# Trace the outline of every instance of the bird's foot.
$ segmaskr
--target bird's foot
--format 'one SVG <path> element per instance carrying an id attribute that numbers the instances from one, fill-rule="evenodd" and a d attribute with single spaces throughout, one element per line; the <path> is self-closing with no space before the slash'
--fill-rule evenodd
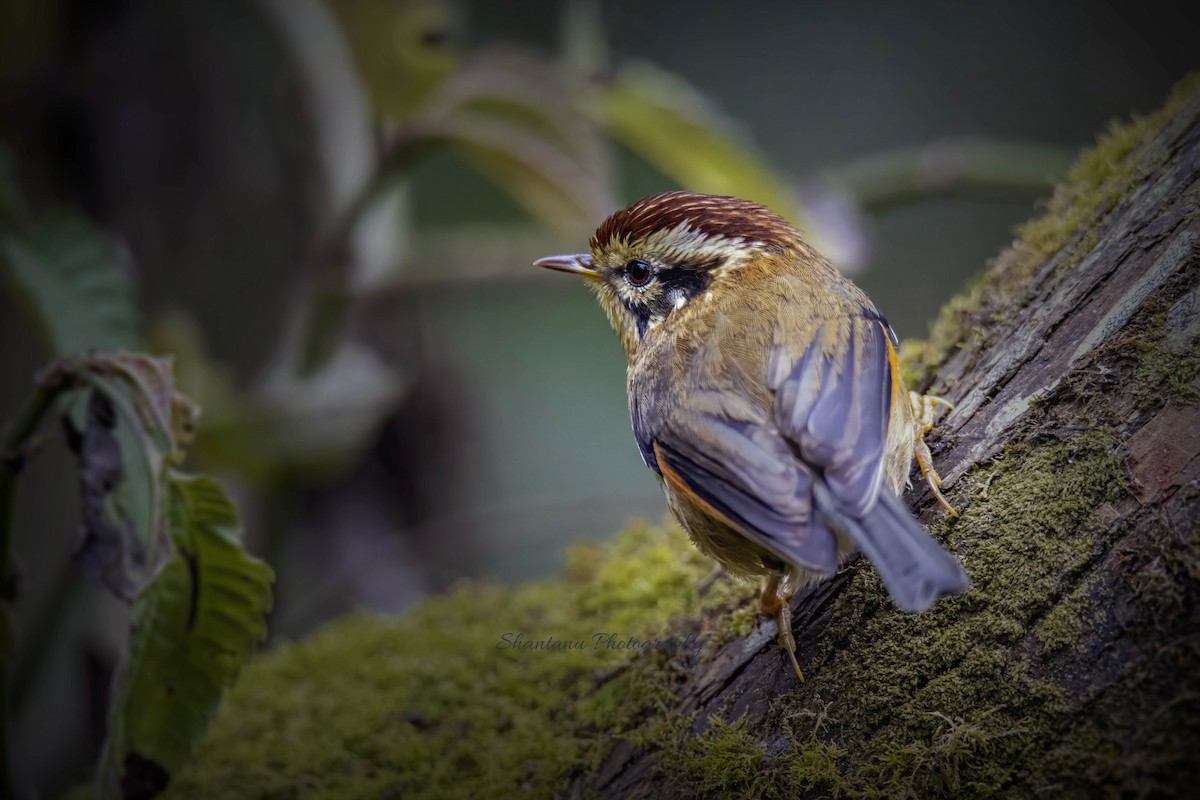
<path id="1" fill-rule="evenodd" d="M 779 633 L 779 644 L 788 656 L 801 683 L 806 682 L 796 656 L 796 644 L 792 631 L 792 614 L 790 604 L 793 591 L 782 575 L 773 574 L 764 580 L 760 595 L 761 606 L 763 614 L 776 620 Z"/>
<path id="2" fill-rule="evenodd" d="M 940 504 L 954 517 L 960 516 L 940 491 L 941 479 L 934 466 L 931 452 L 923 436 L 932 429 L 936 418 L 938 406 L 945 406 L 948 411 L 953 411 L 953 405 L 943 398 L 932 395 L 921 395 L 914 391 L 909 392 L 914 421 L 913 427 L 914 445 L 914 454 L 922 474 L 931 491 Z"/>

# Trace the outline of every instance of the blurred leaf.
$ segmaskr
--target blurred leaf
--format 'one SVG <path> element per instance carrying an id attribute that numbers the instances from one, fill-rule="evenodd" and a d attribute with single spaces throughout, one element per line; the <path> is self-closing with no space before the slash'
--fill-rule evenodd
<path id="1" fill-rule="evenodd" d="M 287 360 L 279 362 L 256 390 L 246 396 L 237 396 L 219 368 L 209 360 L 195 339 L 179 355 L 194 385 L 205 387 L 201 398 L 212 398 L 206 409 L 194 456 L 212 468 L 231 469 L 255 481 L 270 481 L 283 478 L 311 480 L 343 469 L 371 443 L 384 419 L 397 407 L 405 389 L 402 379 L 366 347 L 342 340 L 328 361 L 312 374 L 299 376 Z M 161 332 L 179 344 L 187 338 L 177 329 Z"/>
<path id="2" fill-rule="evenodd" d="M 359 295 L 380 290 L 398 282 L 403 275 L 409 242 L 412 234 L 410 192 L 408 182 L 397 180 L 380 191 L 372 204 L 363 211 L 350 233 L 350 242 L 355 256 L 350 281 L 350 290 Z"/>
<path id="3" fill-rule="evenodd" d="M 272 22 L 288 52 L 296 91 L 302 96 L 305 113 L 294 121 L 304 128 L 303 135 L 312 138 L 314 165 L 323 175 L 327 217 L 320 224 L 331 225 L 350 209 L 368 184 L 376 168 L 378 121 L 372 110 L 372 100 L 362 82 L 362 72 L 356 65 L 350 42 L 327 0 L 254 0 Z"/>
<path id="4" fill-rule="evenodd" d="M 343 341 L 325 366 L 313 374 L 298 379 L 291 371 L 274 371 L 254 394 L 251 412 L 246 418 L 259 433 L 259 445 L 284 469 L 321 474 L 342 468 L 370 443 L 384 419 L 397 405 L 404 387 L 398 376 L 369 349 L 352 341 Z"/>
<path id="5" fill-rule="evenodd" d="M 11 281 L 34 323 L 43 331 L 55 353 L 61 355 L 79 354 L 92 350 L 138 349 L 140 345 L 132 291 L 113 246 L 94 226 L 78 216 L 62 214 L 43 218 L 21 228 L 0 230 L 0 248 L 5 256 Z"/>
<path id="6" fill-rule="evenodd" d="M 73 380 L 72 389 L 91 390 L 75 393 L 75 417 L 64 420 L 77 457 L 83 508 L 83 541 L 76 557 L 83 570 L 118 596 L 130 601 L 157 567 L 162 554 L 158 543 L 163 507 L 161 488 L 165 466 L 187 441 L 194 409 L 174 392 L 170 361 L 126 351 L 142 347 L 132 292 L 113 245 L 89 222 L 78 216 L 58 213 L 18 224 L 15 220 L 0 230 L 0 240 L 12 285 L 34 323 L 42 329 L 59 358 L 50 369 Z"/>
<path id="7" fill-rule="evenodd" d="M 776 177 L 769 166 L 747 145 L 742 142 L 726 117 L 715 109 L 698 91 L 681 79 L 645 62 L 637 62 L 621 69 L 613 81 L 595 91 L 590 106 L 595 116 L 614 138 L 681 185 L 693 190 L 742 197 L 765 205 L 801 227 L 805 221 L 801 209 L 789 190 L 787 182 Z"/>
<path id="8" fill-rule="evenodd" d="M 144 438 L 142 447 L 159 451 L 163 457 L 175 461 L 182 460 L 182 449 L 190 443 L 193 433 L 192 426 L 199 409 L 175 389 L 173 356 L 156 357 L 140 353 L 119 353 L 92 355 L 81 362 L 88 368 L 87 379 L 114 398 L 121 397 L 111 381 L 120 380 L 133 390 L 132 403 L 126 412 L 131 417 L 135 414 L 138 428 Z"/>
<path id="9" fill-rule="evenodd" d="M 144 796 L 165 786 L 171 775 L 183 765 L 216 709 L 222 690 L 233 682 L 267 632 L 265 616 L 271 607 L 273 573 L 269 566 L 245 553 L 237 511 L 217 483 L 209 479 L 175 473 L 169 479 L 169 538 L 176 551 L 152 583 L 140 594 L 134 607 L 131 639 L 127 656 L 119 674 L 110 711 L 109 736 L 96 791 L 99 797 Z"/>
<path id="10" fill-rule="evenodd" d="M 508 49 L 497 49 L 478 54 L 465 64 L 441 90 L 431 104 L 432 115 L 452 110 L 483 112 L 496 117 L 520 123 L 531 131 L 543 135 L 599 172 L 608 167 L 608 151 L 601 134 L 579 103 L 573 86 L 567 83 L 559 70 L 520 51 Z"/>
<path id="11" fill-rule="evenodd" d="M 473 58 L 442 87 L 414 125 L 415 139 L 443 140 L 532 214 L 548 224 L 571 230 L 591 226 L 614 209 L 616 199 L 611 187 L 611 158 L 607 144 L 560 75 L 547 66 L 513 51 L 496 51 Z"/>
<path id="12" fill-rule="evenodd" d="M 405 120 L 432 94 L 458 61 L 452 44 L 457 32 L 457 18 L 453 4 L 444 0 L 330 0 L 330 5 L 341 24 L 364 83 L 379 115 L 393 121 Z"/>
<path id="13" fill-rule="evenodd" d="M 190 318 L 177 314 L 160 319 L 150 328 L 155 344 L 176 354 L 181 386 L 202 403 L 206 412 L 199 421 L 201 434 L 192 453 L 193 460 L 209 469 L 232 470 L 254 481 L 303 478 L 307 480 L 331 474 L 356 458 L 375 437 L 382 422 L 398 406 L 405 387 L 401 377 L 368 348 L 340 337 L 328 361 L 311 374 L 300 376 L 294 366 L 299 357 L 294 328 L 285 339 L 281 356 L 252 391 L 239 394 L 226 370 L 206 353 L 201 333 Z"/>
<path id="14" fill-rule="evenodd" d="M 165 470 L 170 462 L 179 458 L 182 446 L 190 439 L 195 408 L 174 390 L 170 358 L 155 358 L 141 354 L 116 353 L 61 360 L 53 367 L 88 389 L 77 394 L 82 419 L 65 418 L 68 442 L 77 456 L 82 504 L 83 540 L 75 556 L 82 570 L 121 598 L 131 602 L 160 564 L 166 550 L 163 532 Z"/>
<path id="15" fill-rule="evenodd" d="M 1074 152 L 1068 149 L 1041 144 L 995 140 L 977 137 L 939 139 L 921 145 L 882 151 L 837 166 L 827 171 L 824 177 L 844 187 L 862 207 L 879 208 L 925 200 L 935 195 L 953 191 L 977 194 L 984 197 L 1038 196 L 1051 189 L 1072 163 Z"/>
<path id="16" fill-rule="evenodd" d="M 83 539 L 75 554 L 75 561 L 83 572 L 120 598 L 131 602 L 156 566 L 152 561 L 154 513 L 152 501 L 144 490 L 141 497 L 130 498 L 131 488 L 144 487 L 155 478 L 150 475 L 138 475 L 139 480 L 128 481 L 123 448 L 116 434 L 118 417 L 111 401 L 101 391 L 87 392 L 86 421 L 80 429 L 73 429 L 67 420 L 68 440 L 78 459 Z"/>
<path id="17" fill-rule="evenodd" d="M 526 211 L 551 226 L 570 230 L 607 215 L 613 204 L 600 202 L 605 190 L 581 166 L 545 139 L 515 124 L 480 116 L 461 115 L 443 128 L 467 161 L 510 194 Z"/>
<path id="18" fill-rule="evenodd" d="M 271 603 L 272 570 L 243 551 L 236 511 L 213 480 L 170 473 L 192 437 L 197 408 L 175 390 L 171 360 L 124 350 L 140 347 L 132 295 L 111 245 L 83 218 L 61 215 L 23 222 L 24 213 L 6 213 L 21 196 L 12 186 L 10 165 L 0 160 L 1 244 L 13 285 L 59 355 L 39 378 L 37 413 L 15 446 L 24 448 L 36 429 L 40 414 L 57 400 L 64 407 L 67 438 L 79 461 L 84 540 L 76 556 L 82 568 L 114 593 L 135 604 L 127 656 L 110 705 L 110 732 L 96 787 L 101 797 L 151 797 L 165 786 L 171 772 L 182 765 L 213 712 L 223 687 L 231 682 L 266 631 L 265 614 Z M 12 635 L 8 605 L 0 603 L 0 634 Z"/>
<path id="19" fill-rule="evenodd" d="M 174 389 L 171 359 L 120 352 L 58 358 L 42 378 L 42 385 L 87 401 L 85 420 L 67 422 L 72 448 L 79 454 L 86 540 L 79 556 L 83 566 L 115 593 L 134 602 L 130 641 L 109 709 L 109 734 L 97 779 L 98 797 L 154 797 L 185 760 L 213 713 L 223 688 L 230 683 L 266 633 L 265 615 L 271 604 L 272 569 L 244 552 L 237 512 L 214 480 L 174 473 L 168 465 L 182 458 L 182 447 L 191 439 L 196 408 Z M 139 520 L 129 509 L 134 494 L 146 505 Z M 129 464 L 141 464 L 142 472 L 129 472 Z M 118 436 L 119 424 L 125 424 L 126 437 Z"/>

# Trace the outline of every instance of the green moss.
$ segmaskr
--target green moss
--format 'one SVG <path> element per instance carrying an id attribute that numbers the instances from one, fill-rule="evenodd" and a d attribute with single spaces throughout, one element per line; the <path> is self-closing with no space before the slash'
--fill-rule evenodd
<path id="1" fill-rule="evenodd" d="M 695 783 L 694 788 L 704 794 L 718 793 L 722 796 L 736 795 L 743 796 L 754 787 L 762 775 L 763 749 L 757 739 L 748 734 L 744 717 L 731 724 L 715 717 L 709 728 L 700 736 L 688 739 L 679 759 L 682 770 Z"/>
<path id="2" fill-rule="evenodd" d="M 569 773 L 595 763 L 610 742 L 599 734 L 618 735 L 637 723 L 621 715 L 645 714 L 663 702 L 668 685 L 656 679 L 666 658 L 688 659 L 688 651 L 620 648 L 632 636 L 643 641 L 667 637 L 670 617 L 707 608 L 696 587 L 711 567 L 676 528 L 636 526 L 624 532 L 610 550 L 578 549 L 569 556 L 566 579 L 507 588 L 469 583 L 394 620 L 356 614 L 296 644 L 278 647 L 251 665 L 229 695 L 194 763 L 175 780 L 167 797 L 338 797 L 377 796 L 548 797 L 562 789 Z M 537 649 L 496 648 L 515 641 L 518 633 Z"/>
<path id="3" fill-rule="evenodd" d="M 1053 606 L 1064 582 L 1083 568 L 1104 529 L 1095 508 L 1121 494 L 1123 480 L 1110 436 L 1092 432 L 1072 439 L 1010 449 L 993 464 L 974 473 L 975 497 L 959 519 L 945 524 L 948 539 L 965 558 L 974 586 L 966 595 L 942 602 L 922 616 L 904 615 L 890 606 L 874 573 L 865 570 L 842 594 L 824 648 L 822 667 L 801 690 L 834 699 L 827 709 L 840 751 L 840 785 L 846 797 L 901 796 L 984 797 L 1010 781 L 1053 728 L 1065 705 L 1063 688 L 1031 671 L 1020 643 L 1024 632 Z M 800 751 L 813 753 L 811 743 Z"/>
<path id="4" fill-rule="evenodd" d="M 819 695 L 814 695 L 784 719 L 784 726 L 796 748 L 787 759 L 787 777 L 793 789 L 825 796 L 841 796 L 851 794 L 852 788 L 844 777 L 839 766 L 846 757 L 845 751 L 835 742 L 827 741 L 820 737 L 828 734 L 832 720 L 829 714 L 832 704 L 823 701 Z"/>
<path id="5" fill-rule="evenodd" d="M 1054 607 L 1036 628 L 1037 635 L 1046 649 L 1052 651 L 1057 651 L 1072 645 L 1078 641 L 1083 628 L 1083 621 L 1075 604 L 1068 602 Z"/>
<path id="6" fill-rule="evenodd" d="M 1060 253 L 1056 267 L 1061 275 L 1073 269 L 1094 246 L 1096 223 L 1111 211 L 1141 177 L 1157 168 L 1161 163 L 1147 163 L 1140 149 L 1200 95 L 1200 74 L 1193 74 L 1178 82 L 1162 108 L 1150 115 L 1112 123 L 1092 148 L 1083 153 L 1045 204 L 1043 215 L 1017 227 L 1015 244 L 995 259 L 984 274 L 943 307 L 924 341 L 904 342 L 899 353 L 911 388 L 926 387 L 937 369 L 956 351 L 974 352 L 979 339 L 978 333 L 983 322 L 1019 308 L 1034 273 L 1052 256 Z"/>
<path id="7" fill-rule="evenodd" d="M 1110 628 L 1116 620 L 1125 635 L 1111 644 L 1110 663 L 1119 663 L 1119 677 L 1111 678 L 1118 669 L 1096 671 L 1103 681 L 1114 680 L 1103 690 L 1091 693 L 1086 714 L 1079 714 L 1057 744 L 1042 753 L 1032 768 L 1038 777 L 1036 789 L 1062 793 L 1062 786 L 1082 783 L 1103 789 L 1092 794 L 1111 797 L 1181 797 L 1200 780 L 1200 768 L 1194 756 L 1200 749 L 1200 645 L 1190 633 L 1200 629 L 1200 606 L 1196 602 L 1196 578 L 1200 573 L 1200 535 L 1195 524 L 1200 487 L 1184 488 L 1158 510 L 1141 539 L 1119 546 L 1113 554 L 1124 563 L 1118 585 L 1111 588 L 1116 601 L 1085 615 L 1085 626 L 1101 622 Z"/>
<path id="8" fill-rule="evenodd" d="M 823 796 L 845 796 L 851 792 L 840 772 L 839 763 L 845 753 L 838 745 L 813 739 L 799 747 L 791 756 L 788 777 L 794 788 L 801 791 L 816 793 Z"/>
<path id="9" fill-rule="evenodd" d="M 730 638 L 740 638 L 748 635 L 761 618 L 757 605 L 749 602 L 742 602 L 729 614 L 727 622 L 727 631 Z"/>
<path id="10" fill-rule="evenodd" d="M 1017 730 L 996 730 L 988 721 L 994 710 L 975 713 L 972 723 L 938 713 L 933 714 L 941 727 L 927 739 L 890 746 L 867 770 L 872 790 L 882 797 L 952 797 L 986 794 L 999 791 L 1010 778 L 1006 770 L 994 768 L 995 743 L 1016 734 Z M 981 763 L 988 769 L 980 770 Z"/>
<path id="11" fill-rule="evenodd" d="M 1178 351 L 1170 346 L 1166 333 L 1166 313 L 1156 314 L 1139 340 L 1132 343 L 1138 363 L 1133 379 L 1135 405 L 1141 410 L 1157 408 L 1168 402 L 1183 404 L 1195 401 L 1200 395 L 1196 384 L 1200 376 L 1200 348 L 1191 347 Z"/>

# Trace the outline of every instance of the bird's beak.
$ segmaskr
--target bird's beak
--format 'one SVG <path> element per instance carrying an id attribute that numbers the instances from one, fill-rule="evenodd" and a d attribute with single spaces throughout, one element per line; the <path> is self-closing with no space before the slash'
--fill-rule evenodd
<path id="1" fill-rule="evenodd" d="M 581 275 L 592 278 L 596 277 L 598 273 L 593 267 L 591 254 L 580 254 L 558 255 L 541 258 L 534 262 L 534 266 Z"/>

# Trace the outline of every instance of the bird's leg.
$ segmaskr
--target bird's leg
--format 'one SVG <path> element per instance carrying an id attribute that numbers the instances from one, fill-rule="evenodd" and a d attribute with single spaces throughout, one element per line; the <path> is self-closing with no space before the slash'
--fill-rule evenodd
<path id="1" fill-rule="evenodd" d="M 932 455 L 924 439 L 924 434 L 932 430 L 936 415 L 936 409 L 940 404 L 949 410 L 953 410 L 952 404 L 940 397 L 932 395 L 922 395 L 910 390 L 910 402 L 913 414 L 914 454 L 923 477 L 937 500 L 951 515 L 957 517 L 958 513 L 940 491 L 941 479 L 933 464 Z"/>
<path id="2" fill-rule="evenodd" d="M 781 573 L 772 572 L 764 581 L 760 593 L 760 603 L 764 615 L 775 618 L 778 628 L 780 646 L 787 654 L 799 679 L 803 683 L 805 679 L 795 655 L 796 645 L 792 632 L 792 617 L 790 602 L 794 589 Z"/>

